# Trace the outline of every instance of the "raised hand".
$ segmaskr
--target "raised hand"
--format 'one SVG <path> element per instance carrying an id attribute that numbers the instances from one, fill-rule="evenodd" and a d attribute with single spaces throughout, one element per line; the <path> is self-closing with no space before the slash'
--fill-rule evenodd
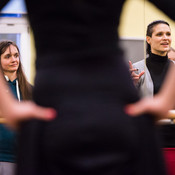
<path id="1" fill-rule="evenodd" d="M 149 113 L 154 115 L 155 117 L 156 115 L 156 120 L 167 118 L 169 111 L 170 110 L 174 108 L 175 104 L 175 89 L 174 91 L 175 83 L 175 77 L 174 79 L 175 71 L 175 65 L 171 65 L 170 71 L 169 69 L 166 79 L 165 80 L 165 81 L 158 94 L 157 94 L 153 97 L 147 97 L 143 98 L 139 101 L 135 103 L 126 105 L 125 110 L 126 113 L 132 116 L 137 116 L 144 113 Z"/>
<path id="2" fill-rule="evenodd" d="M 141 77 L 145 72 L 146 71 L 139 72 L 141 73 L 137 73 L 134 71 L 138 71 L 138 69 L 133 67 L 132 63 L 133 62 L 129 61 L 129 71 L 130 69 L 131 76 L 133 80 L 134 85 L 136 86 L 138 83 Z"/>

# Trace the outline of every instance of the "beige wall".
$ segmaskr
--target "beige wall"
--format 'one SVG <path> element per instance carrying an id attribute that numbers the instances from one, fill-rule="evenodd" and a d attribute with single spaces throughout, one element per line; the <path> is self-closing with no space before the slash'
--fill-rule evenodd
<path id="1" fill-rule="evenodd" d="M 35 48 L 35 44 L 33 34 L 31 31 L 31 73 L 30 80 L 31 84 L 34 84 L 35 72 L 36 74 L 35 66 L 36 52 Z"/>

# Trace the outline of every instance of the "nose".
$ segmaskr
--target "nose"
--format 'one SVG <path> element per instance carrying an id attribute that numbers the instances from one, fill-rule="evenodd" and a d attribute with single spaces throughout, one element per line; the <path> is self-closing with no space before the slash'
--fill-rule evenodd
<path id="1" fill-rule="evenodd" d="M 168 37 L 165 33 L 163 36 L 163 39 L 168 39 Z"/>
<path id="2" fill-rule="evenodd" d="M 167 39 L 166 40 L 171 38 L 171 36 L 164 34 L 163 37 L 163 39 Z"/>
<path id="3" fill-rule="evenodd" d="M 16 57 L 12 55 L 11 58 L 12 61 L 16 61 Z"/>

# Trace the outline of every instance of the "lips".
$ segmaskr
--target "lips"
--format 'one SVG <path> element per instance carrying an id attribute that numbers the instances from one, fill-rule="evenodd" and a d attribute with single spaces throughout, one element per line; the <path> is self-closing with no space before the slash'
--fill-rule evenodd
<path id="1" fill-rule="evenodd" d="M 162 43 L 161 46 L 165 48 L 169 47 L 169 43 Z"/>
<path id="2" fill-rule="evenodd" d="M 15 67 L 19 65 L 18 64 L 15 64 L 11 65 L 11 67 Z"/>
<path id="3" fill-rule="evenodd" d="M 169 43 L 161 43 L 161 45 L 169 45 Z"/>

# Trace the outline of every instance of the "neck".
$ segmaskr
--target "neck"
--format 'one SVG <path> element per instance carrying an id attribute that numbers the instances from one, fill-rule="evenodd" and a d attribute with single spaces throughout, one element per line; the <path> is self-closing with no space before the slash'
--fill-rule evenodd
<path id="1" fill-rule="evenodd" d="M 162 56 L 152 53 L 150 53 L 148 58 L 147 58 L 150 62 L 163 63 L 167 62 L 168 60 L 167 54 L 166 56 Z"/>
<path id="2" fill-rule="evenodd" d="M 8 77 L 11 82 L 15 80 L 17 78 L 17 74 L 16 71 L 14 72 L 4 72 L 4 75 L 8 76 Z"/>

